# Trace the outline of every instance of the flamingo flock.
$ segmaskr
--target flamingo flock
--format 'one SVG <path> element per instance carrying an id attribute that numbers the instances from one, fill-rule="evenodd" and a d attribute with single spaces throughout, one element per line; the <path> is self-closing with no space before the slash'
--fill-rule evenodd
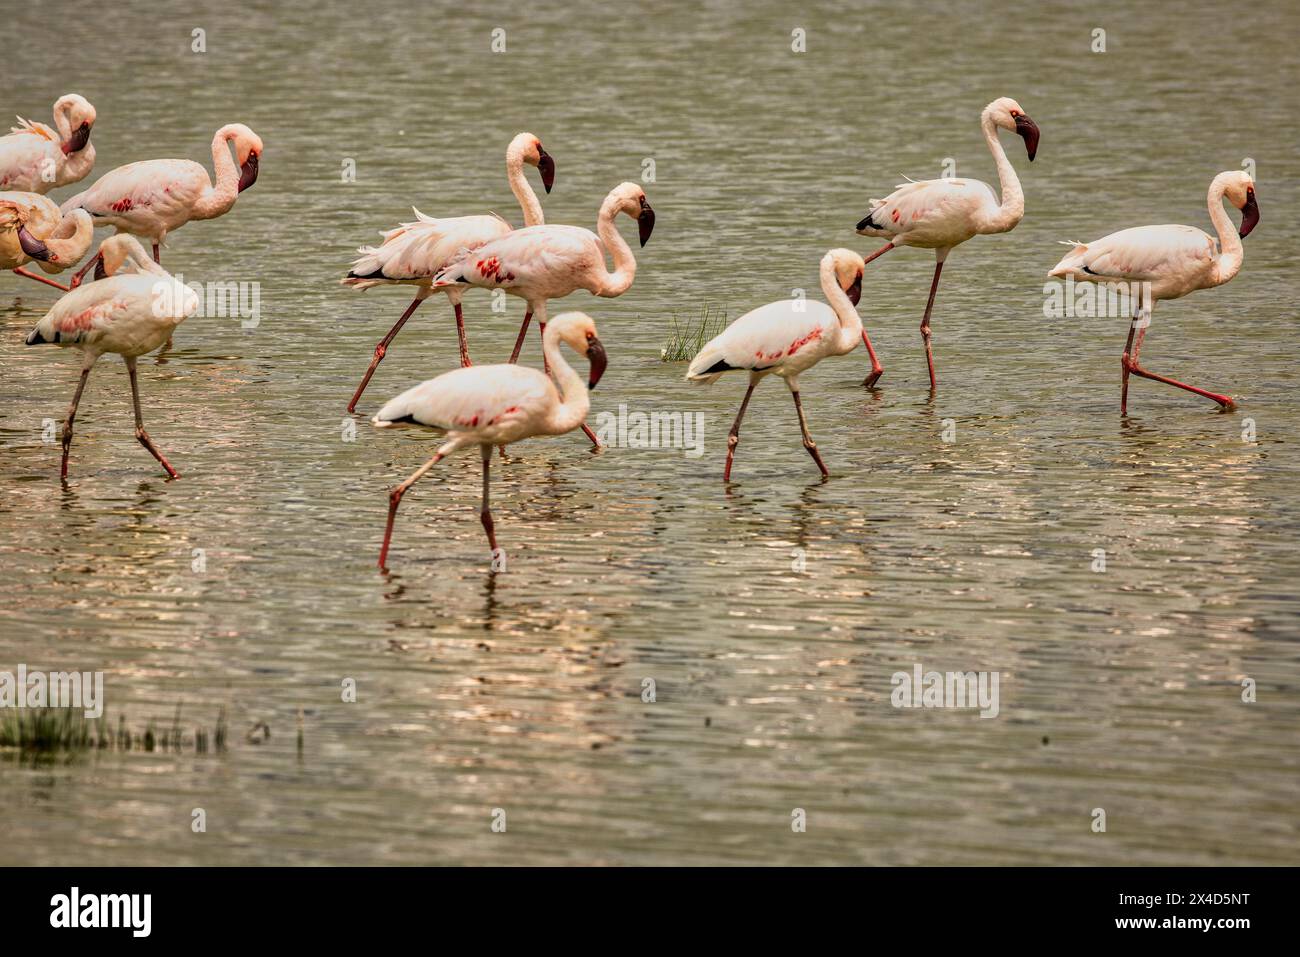
<path id="1" fill-rule="evenodd" d="M 375 349 L 346 409 L 353 414 L 390 345 L 421 303 L 437 292 L 446 296 L 455 319 L 461 366 L 408 389 L 382 405 L 370 420 L 376 429 L 417 428 L 445 436 L 432 457 L 391 491 L 378 565 L 387 569 L 397 512 L 405 493 L 443 459 L 465 446 L 479 446 L 482 466 L 480 517 L 495 564 L 500 549 L 490 505 L 491 451 L 526 439 L 584 431 L 596 449 L 601 443 L 586 423 L 590 396 L 606 368 L 607 354 L 591 315 L 571 310 L 549 320 L 550 303 L 582 290 L 598 298 L 622 297 L 636 281 L 637 255 L 617 228 L 620 214 L 636 221 L 639 247 L 649 241 L 657 220 L 643 187 L 627 181 L 610 190 L 598 207 L 595 230 L 548 223 L 525 168 L 534 167 L 547 195 L 555 185 L 556 161 L 532 132 L 514 135 L 506 150 L 506 180 L 521 209 L 523 225 L 517 228 L 493 212 L 438 218 L 413 209 L 415 218 L 384 231 L 379 246 L 364 246 L 340 283 L 358 291 L 383 286 L 411 286 L 415 296 Z M 58 206 L 43 195 L 51 189 L 83 180 L 96 157 L 89 141 L 97 113 L 85 98 L 71 93 L 54 102 L 54 127 L 25 120 L 0 142 L 0 266 L 66 292 L 28 335 L 26 344 L 76 348 L 83 355 L 80 378 L 64 423 L 61 474 L 66 481 L 74 421 L 91 369 L 104 353 L 122 355 L 131 381 L 136 437 L 172 479 L 179 475 L 145 432 L 135 360 L 169 342 L 173 330 L 199 309 L 197 295 L 160 266 L 160 250 L 167 237 L 186 223 L 224 215 L 256 180 L 264 143 L 249 127 L 235 122 L 216 131 L 211 144 L 214 180 L 202 165 L 186 159 L 147 160 L 120 166 Z M 818 274 L 825 302 L 783 299 L 747 311 L 701 348 L 687 368 L 687 381 L 711 384 L 730 371 L 746 373 L 748 384 L 728 436 L 723 482 L 730 482 L 743 419 L 759 381 L 772 374 L 784 380 L 793 401 L 802 444 L 825 481 L 831 474 L 810 433 L 801 397 L 800 376 L 826 358 L 851 354 L 861 341 L 871 366 L 863 385 L 874 390 L 884 370 L 859 311 L 866 265 L 894 248 L 909 246 L 934 250 L 935 268 L 920 326 L 932 396 L 937 390 L 931 322 L 943 264 L 953 248 L 976 236 L 1011 232 L 1026 215 L 1025 194 L 999 133 L 1019 135 L 1031 163 L 1037 154 L 1041 130 L 1015 99 L 1000 97 L 981 110 L 980 128 L 997 170 L 998 190 L 979 180 L 953 177 L 908 182 L 883 199 L 872 199 L 855 232 L 887 241 L 867 255 L 837 247 L 822 256 Z M 1260 220 L 1253 179 L 1243 171 L 1228 171 L 1215 176 L 1206 198 L 1214 236 L 1187 225 L 1126 228 L 1089 243 L 1077 243 L 1047 275 L 1103 285 L 1140 284 L 1122 360 L 1121 415 L 1127 415 L 1129 378 L 1134 375 L 1174 386 L 1232 408 L 1233 398 L 1155 374 L 1138 359 L 1155 303 L 1227 283 L 1242 269 L 1244 239 Z M 463 298 L 472 288 L 493 289 L 525 301 L 515 345 L 506 362 L 476 365 L 471 362 Z M 22 267 L 33 264 L 48 276 L 71 269 L 88 253 L 96 226 L 116 230 L 65 286 Z M 519 363 L 532 319 L 536 318 L 542 347 L 540 370 Z M 563 346 L 589 363 L 585 379 L 568 363 Z M 1234 228 L 1223 203 L 1242 211 L 1241 226 Z"/>

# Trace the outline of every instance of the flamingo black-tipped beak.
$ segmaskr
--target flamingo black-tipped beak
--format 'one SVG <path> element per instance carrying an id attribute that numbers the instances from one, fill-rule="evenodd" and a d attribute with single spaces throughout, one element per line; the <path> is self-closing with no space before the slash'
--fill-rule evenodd
<path id="1" fill-rule="evenodd" d="M 250 187 L 255 183 L 258 177 L 259 161 L 259 154 L 256 152 L 250 152 L 247 158 L 241 167 L 241 173 L 238 185 L 238 191 L 241 192 Z"/>
<path id="2" fill-rule="evenodd" d="M 1260 216 L 1254 189 L 1252 187 L 1247 189 L 1247 198 L 1246 203 L 1242 210 L 1243 215 L 1239 231 L 1239 237 L 1243 239 L 1253 230 L 1258 223 Z"/>
<path id="3" fill-rule="evenodd" d="M 848 298 L 855 307 L 858 305 L 861 296 L 863 275 L 860 272 L 856 277 L 854 282 L 846 291 Z"/>
<path id="4" fill-rule="evenodd" d="M 102 280 L 108 276 L 103 255 L 97 253 L 94 271 L 94 281 Z"/>
<path id="5" fill-rule="evenodd" d="M 71 135 L 67 141 L 61 145 L 61 149 L 65 156 L 84 149 L 90 139 L 91 131 L 91 125 L 87 122 L 83 122 Z"/>
<path id="6" fill-rule="evenodd" d="M 23 253 L 32 259 L 42 261 L 48 261 L 50 257 L 50 251 L 44 242 L 28 232 L 25 226 L 20 226 L 17 234 Z"/>
<path id="7" fill-rule="evenodd" d="M 593 336 L 588 341 L 587 357 L 590 365 L 589 378 L 589 390 L 593 390 L 602 376 L 607 365 L 607 355 L 603 345 L 598 338 Z"/>
<path id="8" fill-rule="evenodd" d="M 538 150 L 539 154 L 538 169 L 541 177 L 545 192 L 549 194 L 552 189 L 555 177 L 555 163 L 553 157 L 542 149 L 539 143 Z"/>
<path id="9" fill-rule="evenodd" d="M 1015 116 L 1016 133 L 1024 139 L 1029 161 L 1033 161 L 1036 154 L 1040 137 L 1040 129 L 1027 115 L 1019 114 Z"/>
<path id="10" fill-rule="evenodd" d="M 639 236 L 640 246 L 644 247 L 651 235 L 655 224 L 655 214 L 643 196 L 640 201 L 641 208 L 637 219 L 639 228 Z"/>

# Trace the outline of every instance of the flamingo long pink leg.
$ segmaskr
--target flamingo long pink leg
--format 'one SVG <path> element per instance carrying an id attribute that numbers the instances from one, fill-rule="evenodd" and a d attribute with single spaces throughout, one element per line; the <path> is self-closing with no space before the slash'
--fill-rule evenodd
<path id="1" fill-rule="evenodd" d="M 155 458 L 163 467 L 172 479 L 178 478 L 179 475 L 157 448 L 144 428 L 137 382 L 136 361 L 134 357 L 124 357 L 129 372 L 135 421 L 135 435 L 137 439 Z"/>
<path id="2" fill-rule="evenodd" d="M 799 390 L 792 390 L 792 395 L 799 421 L 804 446 L 820 469 L 823 478 L 829 477 L 829 473 L 819 453 L 815 444 L 808 431 L 801 403 Z"/>
<path id="3" fill-rule="evenodd" d="M 1133 348 L 1132 356 L 1128 363 L 1129 371 L 1138 376 L 1174 386 L 1212 400 L 1225 409 L 1234 409 L 1234 403 L 1231 397 L 1211 392 L 1174 379 L 1159 375 L 1142 368 L 1139 362 L 1139 353 L 1146 331 L 1145 327 L 1138 332 Z"/>
<path id="4" fill-rule="evenodd" d="M 862 338 L 872 364 L 872 371 L 864 381 L 863 385 L 867 388 L 872 388 L 883 372 L 883 366 L 879 361 L 870 341 L 865 326 L 862 331 Z"/>
<path id="5" fill-rule="evenodd" d="M 864 257 L 864 265 L 872 261 L 895 247 L 891 241 L 873 253 L 868 256 Z"/>
<path id="6" fill-rule="evenodd" d="M 458 302 L 454 304 L 454 310 L 459 343 L 461 363 L 461 367 L 468 367 L 472 365 L 469 355 L 461 304 Z"/>
<path id="7" fill-rule="evenodd" d="M 1136 324 L 1131 324 L 1122 358 L 1122 378 L 1121 415 L 1127 415 L 1127 400 L 1130 372 L 1131 352 L 1136 328 Z"/>
<path id="8" fill-rule="evenodd" d="M 402 498 L 406 491 L 445 456 L 440 452 L 435 455 L 390 493 L 390 503 L 385 533 L 378 564 L 379 569 L 386 569 L 386 560 L 391 540 L 396 512 Z"/>
<path id="9" fill-rule="evenodd" d="M 517 362 L 525 339 L 526 333 L 532 318 L 532 311 L 530 310 L 525 313 L 515 345 L 510 358 L 508 361 L 512 364 Z"/>
<path id="10" fill-rule="evenodd" d="M 83 365 L 79 381 L 66 418 L 63 426 L 62 443 L 61 479 L 66 481 L 68 470 L 68 463 L 73 432 L 73 426 L 77 409 L 95 359 L 90 357 Z"/>
<path id="11" fill-rule="evenodd" d="M 724 472 L 724 482 L 729 481 L 732 467 L 735 449 L 738 444 L 741 421 L 744 415 L 757 382 L 752 377 L 728 437 L 728 448 Z"/>
<path id="12" fill-rule="evenodd" d="M 356 405 L 374 373 L 378 364 L 385 356 L 387 347 L 416 309 L 423 301 L 423 297 L 417 297 L 410 305 L 385 337 L 377 344 L 373 357 L 365 374 L 349 403 L 347 411 L 353 414 Z"/>
<path id="13" fill-rule="evenodd" d="M 16 268 L 11 270 L 17 275 L 32 279 L 67 292 L 70 287 L 21 268 Z"/>
<path id="14" fill-rule="evenodd" d="M 920 328 L 925 347 L 931 391 L 936 390 L 936 378 L 934 369 L 931 342 L 930 318 L 934 303 L 943 264 L 943 260 L 937 261 L 927 304 Z"/>
<path id="15" fill-rule="evenodd" d="M 490 508 L 490 495 L 489 491 L 490 479 L 490 469 L 492 445 L 484 443 L 481 448 L 483 475 L 482 498 L 480 517 L 490 545 L 490 549 L 494 556 L 498 548 L 494 530 L 494 523 Z"/>

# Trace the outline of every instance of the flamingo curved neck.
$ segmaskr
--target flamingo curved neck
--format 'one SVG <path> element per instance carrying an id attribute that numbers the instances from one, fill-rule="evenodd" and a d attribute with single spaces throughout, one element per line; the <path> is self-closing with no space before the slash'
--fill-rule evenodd
<path id="1" fill-rule="evenodd" d="M 1207 199 L 1209 214 L 1216 231 L 1221 251 L 1218 257 L 1215 284 L 1223 284 L 1232 279 L 1240 269 L 1244 258 L 1243 245 L 1237 230 L 1233 224 L 1224 207 L 1225 184 L 1215 180 L 1211 185 Z"/>
<path id="2" fill-rule="evenodd" d="M 55 107 L 53 115 L 54 124 L 59 135 L 59 143 L 65 143 L 70 139 L 72 134 L 69 114 L 71 110 L 71 104 L 61 100 Z"/>
<path id="3" fill-rule="evenodd" d="M 561 434 L 575 429 L 585 421 L 590 405 L 588 390 L 586 384 L 568 362 L 559 347 L 560 341 L 558 332 L 552 325 L 543 335 L 543 352 L 553 378 L 561 394 L 561 402 L 551 410 L 548 424 L 553 434 Z"/>
<path id="4" fill-rule="evenodd" d="M 620 210 L 618 197 L 612 195 L 607 197 L 600 210 L 597 226 L 597 233 L 602 243 L 612 254 L 615 269 L 609 273 L 601 266 L 598 287 L 591 290 L 595 295 L 610 298 L 620 296 L 632 285 L 636 271 L 636 263 L 633 253 L 615 226 L 614 219 Z"/>
<path id="5" fill-rule="evenodd" d="M 212 142 L 212 155 L 216 179 L 215 185 L 205 188 L 192 209 L 191 219 L 207 219 L 222 215 L 233 206 L 238 194 L 239 170 L 234 161 L 228 144 L 232 135 L 224 128 L 216 133 Z"/>
<path id="6" fill-rule="evenodd" d="M 526 227 L 544 225 L 544 216 L 540 202 L 525 174 L 523 157 L 511 150 L 507 155 L 507 174 L 510 187 L 522 210 Z"/>
<path id="7" fill-rule="evenodd" d="M 57 185 L 66 185 L 83 180 L 93 168 L 96 154 L 94 145 L 89 143 L 83 149 L 67 156 L 57 174 Z"/>
<path id="8" fill-rule="evenodd" d="M 1005 232 L 1015 227 L 1024 215 L 1024 196 L 1019 179 L 999 139 L 997 126 L 990 114 L 986 113 L 982 116 L 981 124 L 986 141 L 995 161 L 1002 195 L 1000 205 L 988 215 L 983 217 L 978 231 L 983 234 Z"/>
<path id="9" fill-rule="evenodd" d="M 93 239 L 93 220 L 82 210 L 75 210 L 62 219 L 52 234 L 44 239 L 47 248 L 58 256 L 58 262 L 72 264 L 78 262 L 85 254 Z"/>
<path id="10" fill-rule="evenodd" d="M 822 289 L 839 322 L 839 339 L 838 346 L 841 354 L 851 351 L 860 342 L 863 327 L 860 315 L 838 282 L 832 262 L 821 265 L 820 278 Z"/>

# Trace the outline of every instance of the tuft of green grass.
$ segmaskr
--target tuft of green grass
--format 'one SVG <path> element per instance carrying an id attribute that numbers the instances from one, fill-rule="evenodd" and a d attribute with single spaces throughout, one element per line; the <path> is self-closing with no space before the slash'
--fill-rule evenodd
<path id="1" fill-rule="evenodd" d="M 160 732 L 152 719 L 143 731 L 132 734 L 123 715 L 119 714 L 116 730 L 111 730 L 105 716 L 92 720 L 86 718 L 83 710 L 74 708 L 28 708 L 4 709 L 0 714 L 0 750 L 9 749 L 32 755 L 50 755 L 63 752 L 73 753 L 97 749 L 154 751 L 159 749 L 180 752 L 193 748 L 196 753 L 206 753 L 209 748 L 209 731 L 205 728 L 196 728 L 192 737 L 185 735 L 180 726 L 180 707 L 179 702 L 171 727 Z M 223 707 L 219 712 L 216 725 L 211 734 L 217 752 L 225 751 L 227 734 L 225 712 Z"/>
<path id="2" fill-rule="evenodd" d="M 725 329 L 727 325 L 727 313 L 725 309 L 719 310 L 706 302 L 702 307 L 698 315 L 683 321 L 675 311 L 672 315 L 670 321 L 668 342 L 661 351 L 661 362 L 679 362 L 688 361 L 696 355 L 705 344 Z"/>

